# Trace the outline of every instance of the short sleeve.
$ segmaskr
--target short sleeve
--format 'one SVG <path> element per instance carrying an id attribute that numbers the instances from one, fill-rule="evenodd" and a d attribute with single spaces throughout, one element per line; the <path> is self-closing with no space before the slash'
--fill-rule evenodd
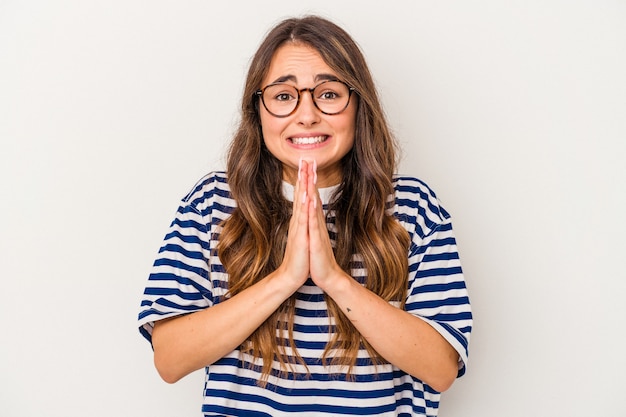
<path id="1" fill-rule="evenodd" d="M 409 274 L 408 291 L 405 306 L 406 311 L 426 321 L 448 341 L 459 354 L 459 377 L 465 373 L 468 357 L 468 349 L 473 320 L 468 293 L 462 269 L 450 216 L 441 204 L 432 190 L 417 180 L 405 180 L 397 187 L 396 208 L 400 220 L 411 234 L 411 243 L 409 251 Z"/>
<path id="2" fill-rule="evenodd" d="M 138 323 L 141 334 L 150 342 L 154 323 L 159 320 L 193 312 L 209 307 L 213 304 L 212 287 L 210 279 L 208 262 L 210 257 L 208 226 L 210 222 L 202 212 L 193 205 L 193 201 L 187 197 L 181 203 L 165 237 L 148 279 L 141 304 Z"/>

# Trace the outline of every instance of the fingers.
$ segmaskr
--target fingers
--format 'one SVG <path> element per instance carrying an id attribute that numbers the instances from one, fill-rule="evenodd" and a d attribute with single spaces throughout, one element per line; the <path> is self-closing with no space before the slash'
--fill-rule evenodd
<path id="1" fill-rule="evenodd" d="M 297 179 L 294 189 L 291 224 L 298 223 L 304 224 L 306 228 L 307 214 L 306 206 L 308 190 L 307 184 L 309 180 L 308 165 L 301 157 L 299 164 Z"/>
<path id="2" fill-rule="evenodd" d="M 283 267 L 291 274 L 305 280 L 309 274 L 318 285 L 325 283 L 324 278 L 329 276 L 329 272 L 336 264 L 323 210 L 322 204 L 316 184 L 317 180 L 317 164 L 315 160 L 311 161 L 301 160 L 299 164 L 298 175 L 294 191 L 293 213 L 290 223 Z"/>
<path id="3" fill-rule="evenodd" d="M 290 235 L 297 234 L 302 237 L 302 233 L 307 234 L 308 212 L 307 204 L 308 200 L 308 186 L 309 178 L 308 165 L 306 161 L 300 159 L 297 180 L 294 189 L 292 212 L 292 217 L 290 223 Z"/>
<path id="4" fill-rule="evenodd" d="M 305 161 L 300 160 L 297 181 L 295 185 L 293 200 L 293 211 L 289 226 L 287 237 L 287 241 L 283 261 L 279 269 L 285 272 L 287 276 L 299 285 L 303 284 L 309 275 L 309 258 L 308 213 L 308 195 L 307 183 L 309 179 L 308 167 Z"/>
<path id="5" fill-rule="evenodd" d="M 306 175 L 307 173 L 303 171 L 304 162 L 302 158 L 300 158 L 299 162 L 297 179 L 294 188 L 294 196 L 293 200 L 294 210 L 295 215 L 295 209 L 297 205 L 303 203 L 303 199 L 301 195 L 302 191 L 306 190 L 306 186 L 303 186 L 303 181 L 306 185 Z"/>
<path id="6" fill-rule="evenodd" d="M 316 184 L 317 180 L 317 164 L 315 159 L 312 162 L 307 164 L 307 173 L 308 177 L 307 186 L 307 203 L 308 209 L 307 211 L 309 238 L 315 242 L 311 241 L 310 243 L 318 248 L 328 245 L 330 248 L 330 242 L 326 225 L 322 204 Z"/>
<path id="7" fill-rule="evenodd" d="M 323 244 L 320 238 L 320 234 L 322 226 L 325 226 L 325 221 L 320 222 L 320 213 L 323 217 L 322 205 L 318 195 L 317 186 L 316 188 L 317 175 L 316 171 L 317 167 L 316 161 L 314 159 L 312 163 L 307 163 L 307 180 L 306 184 L 307 188 L 307 199 L 306 203 L 307 209 L 307 224 L 309 243 L 310 256 L 319 259 L 319 253 L 322 248 Z"/>
<path id="8" fill-rule="evenodd" d="M 313 256 L 327 255 L 329 252 L 332 253 L 332 246 L 331 248 L 325 217 L 322 208 L 321 200 L 319 200 L 319 196 L 315 193 L 313 198 L 308 202 L 308 226 L 311 254 Z"/>
<path id="9" fill-rule="evenodd" d="M 309 202 L 312 202 L 314 208 L 318 208 L 318 203 L 320 203 L 320 211 L 321 209 L 321 201 L 319 201 L 319 194 L 316 186 L 317 180 L 317 163 L 315 159 L 311 162 L 306 162 L 306 169 L 308 178 L 306 183 L 307 187 L 307 197 L 309 198 Z"/>
<path id="10" fill-rule="evenodd" d="M 312 201 L 316 209 L 320 198 L 316 188 L 317 176 L 317 164 L 315 160 L 311 161 L 308 161 L 301 158 L 299 163 L 297 180 L 294 189 L 294 202 L 293 200 L 294 214 L 297 208 L 302 205 L 308 205 L 308 203 Z"/>

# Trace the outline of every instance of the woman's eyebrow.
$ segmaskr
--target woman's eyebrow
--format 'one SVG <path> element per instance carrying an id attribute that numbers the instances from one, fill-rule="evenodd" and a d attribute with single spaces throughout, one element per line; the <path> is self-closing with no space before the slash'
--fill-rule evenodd
<path id="1" fill-rule="evenodd" d="M 338 76 L 331 74 L 323 73 L 315 76 L 315 82 L 326 81 L 334 81 L 338 80 Z M 283 83 L 289 81 L 297 83 L 297 77 L 291 74 L 287 74 L 279 77 L 272 82 L 271 84 L 279 83 Z"/>
<path id="2" fill-rule="evenodd" d="M 278 78 L 271 83 L 273 84 L 278 83 L 282 83 L 287 81 L 291 81 L 295 83 L 297 82 L 297 77 L 294 75 L 288 74 L 290 75 L 285 75 Z"/>
<path id="3" fill-rule="evenodd" d="M 315 80 L 316 82 L 323 81 L 337 81 L 338 79 L 338 77 L 336 75 L 323 73 L 321 74 L 316 75 Z"/>

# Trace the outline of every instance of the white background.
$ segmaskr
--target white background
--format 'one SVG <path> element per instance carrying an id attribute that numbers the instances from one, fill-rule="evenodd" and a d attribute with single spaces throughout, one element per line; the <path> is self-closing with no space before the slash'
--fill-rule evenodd
<path id="1" fill-rule="evenodd" d="M 401 173 L 419 176 L 431 185 L 453 216 L 475 315 L 468 373 L 443 395 L 441 417 L 590 416 L 626 416 L 623 392 L 626 363 L 624 351 L 626 223 L 626 1 L 338 1 L 83 1 L 0 1 L 0 415 L 4 417 L 199 416 L 203 374 L 194 373 L 173 386 L 160 381 L 152 365 L 151 349 L 136 330 L 136 314 L 147 274 L 180 199 L 205 172 L 224 167 L 224 152 L 237 120 L 240 94 L 249 60 L 266 31 L 281 18 L 311 12 L 323 13 L 347 29 L 361 46 L 371 66 L 393 128 L 404 148 Z"/>

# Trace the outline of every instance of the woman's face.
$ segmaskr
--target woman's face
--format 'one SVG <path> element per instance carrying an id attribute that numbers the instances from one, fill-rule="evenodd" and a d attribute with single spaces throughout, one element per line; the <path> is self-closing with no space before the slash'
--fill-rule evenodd
<path id="1" fill-rule="evenodd" d="M 348 107 L 343 112 L 333 115 L 325 115 L 315 106 L 311 94 L 305 90 L 301 95 L 300 103 L 294 113 L 286 117 L 281 118 L 271 115 L 261 102 L 259 105 L 263 138 L 268 149 L 283 165 L 283 179 L 295 185 L 297 177 L 297 171 L 300 159 L 317 162 L 318 187 L 325 187 L 340 183 L 342 176 L 340 160 L 350 151 L 354 144 L 356 111 L 356 97 L 351 97 Z M 263 82 L 262 87 L 278 82 L 293 85 L 298 89 L 315 87 L 322 82 L 329 79 L 338 79 L 337 75 L 324 61 L 316 50 L 308 46 L 288 43 L 279 48 L 272 59 L 268 73 Z"/>

